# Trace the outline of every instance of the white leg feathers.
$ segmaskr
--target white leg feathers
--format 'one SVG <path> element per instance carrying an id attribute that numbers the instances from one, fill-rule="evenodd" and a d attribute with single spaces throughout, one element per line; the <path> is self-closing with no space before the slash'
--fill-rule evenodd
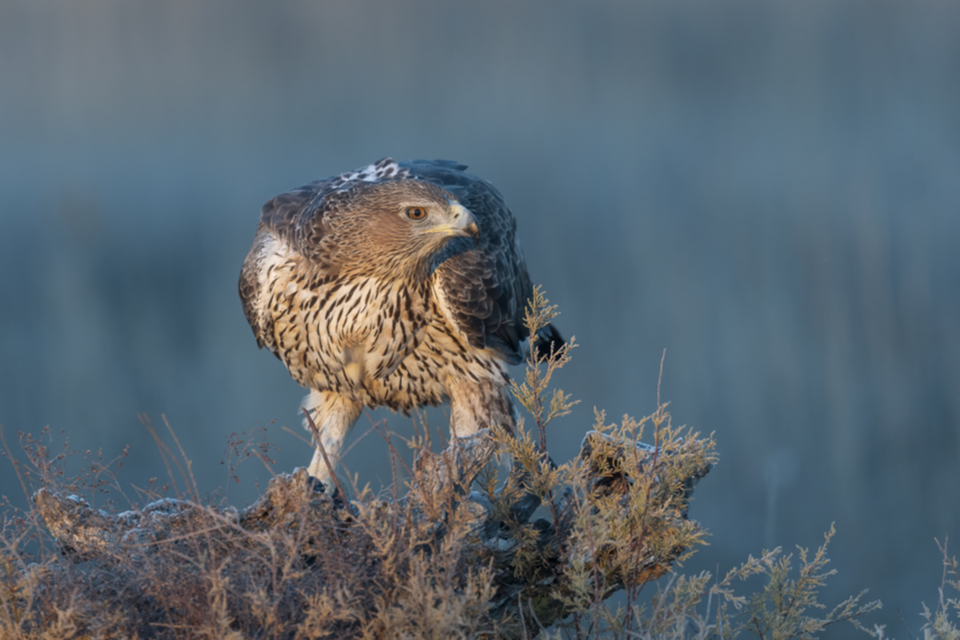
<path id="1" fill-rule="evenodd" d="M 304 399 L 302 406 L 309 414 L 318 430 L 320 437 L 319 444 L 314 435 L 315 445 L 321 445 L 329 463 L 329 468 L 318 446 L 315 451 L 307 473 L 323 482 L 331 490 L 331 470 L 335 470 L 338 465 L 344 439 L 358 418 L 363 408 L 361 404 L 337 393 L 312 390 Z M 313 433 L 308 422 L 304 417 L 304 428 Z"/>
<path id="2" fill-rule="evenodd" d="M 501 426 L 511 433 L 514 429 L 516 413 L 511 401 L 508 388 L 487 380 L 476 382 L 465 379 L 447 383 L 446 388 L 450 399 L 451 417 L 451 437 L 461 437 L 468 436 L 481 429 L 496 425 Z"/>

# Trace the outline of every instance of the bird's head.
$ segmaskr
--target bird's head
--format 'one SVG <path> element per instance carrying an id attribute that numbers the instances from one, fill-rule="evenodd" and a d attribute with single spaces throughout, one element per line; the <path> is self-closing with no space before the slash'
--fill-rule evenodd
<path id="1" fill-rule="evenodd" d="M 362 185 L 350 199 L 348 215 L 343 218 L 350 221 L 350 234 L 356 243 L 352 258 L 368 263 L 351 265 L 392 274 L 420 272 L 428 268 L 433 256 L 445 246 L 451 238 L 464 236 L 477 237 L 479 232 L 476 220 L 472 213 L 458 202 L 454 196 L 439 186 L 418 179 L 401 179 Z"/>

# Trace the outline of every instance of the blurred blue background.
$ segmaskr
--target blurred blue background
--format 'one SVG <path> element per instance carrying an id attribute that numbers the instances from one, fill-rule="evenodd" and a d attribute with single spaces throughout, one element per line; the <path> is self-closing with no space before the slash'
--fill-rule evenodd
<path id="1" fill-rule="evenodd" d="M 257 350 L 235 288 L 263 201 L 289 188 L 386 157 L 456 159 L 499 187 L 516 215 L 531 275 L 563 311 L 557 325 L 581 344 L 558 383 L 582 402 L 550 435 L 555 459 L 573 456 L 597 406 L 613 418 L 654 412 L 660 356 L 667 349 L 662 390 L 676 421 L 715 435 L 721 462 L 699 488 L 692 512 L 714 535 L 685 569 L 725 570 L 765 547 L 817 546 L 832 522 L 837 522 L 828 604 L 868 586 L 886 608 L 867 622 L 885 622 L 894 635 L 917 634 L 921 601 L 935 605 L 941 570 L 935 539 L 960 532 L 960 3 L 860 0 L 445 3 L 431 0 L 325 2 L 0 0 L 0 421 L 10 443 L 18 431 L 65 430 L 75 449 L 102 449 L 107 460 L 132 445 L 120 482 L 140 486 L 167 471 L 136 414 L 166 415 L 190 458 L 202 493 L 229 484 L 223 455 L 231 432 L 266 426 L 278 472 L 306 464 L 311 452 L 281 426 L 298 431 L 301 390 L 271 354 Z M 373 433 L 352 449 L 344 464 L 375 488 L 390 480 L 386 445 Z M 234 504 L 252 500 L 271 472 L 250 461 L 229 493 Z M 0 491 L 18 505 L 26 502 L 9 464 L 1 464 Z M 413 434 L 409 419 L 379 412 L 401 436 Z"/>

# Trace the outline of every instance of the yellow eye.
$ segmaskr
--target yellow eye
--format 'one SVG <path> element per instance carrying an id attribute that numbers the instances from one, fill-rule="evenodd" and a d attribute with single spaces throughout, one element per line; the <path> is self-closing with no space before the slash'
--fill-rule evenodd
<path id="1" fill-rule="evenodd" d="M 420 220 L 426 217 L 427 212 L 424 207 L 408 207 L 406 210 L 406 215 L 411 219 L 416 220 Z"/>

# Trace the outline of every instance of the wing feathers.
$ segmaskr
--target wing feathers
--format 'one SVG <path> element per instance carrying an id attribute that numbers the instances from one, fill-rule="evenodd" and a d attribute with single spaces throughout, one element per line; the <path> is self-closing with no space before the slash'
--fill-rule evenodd
<path id="1" fill-rule="evenodd" d="M 476 241 L 463 239 L 451 241 L 438 257 L 436 270 L 451 315 L 474 347 L 495 349 L 508 363 L 517 364 L 524 358 L 522 344 L 528 333 L 523 323 L 524 310 L 532 292 L 532 286 L 516 236 L 516 222 L 499 192 L 488 182 L 465 172 L 466 166 L 450 161 L 416 161 L 400 163 L 413 176 L 435 183 L 451 192 L 475 216 L 480 232 Z"/>

